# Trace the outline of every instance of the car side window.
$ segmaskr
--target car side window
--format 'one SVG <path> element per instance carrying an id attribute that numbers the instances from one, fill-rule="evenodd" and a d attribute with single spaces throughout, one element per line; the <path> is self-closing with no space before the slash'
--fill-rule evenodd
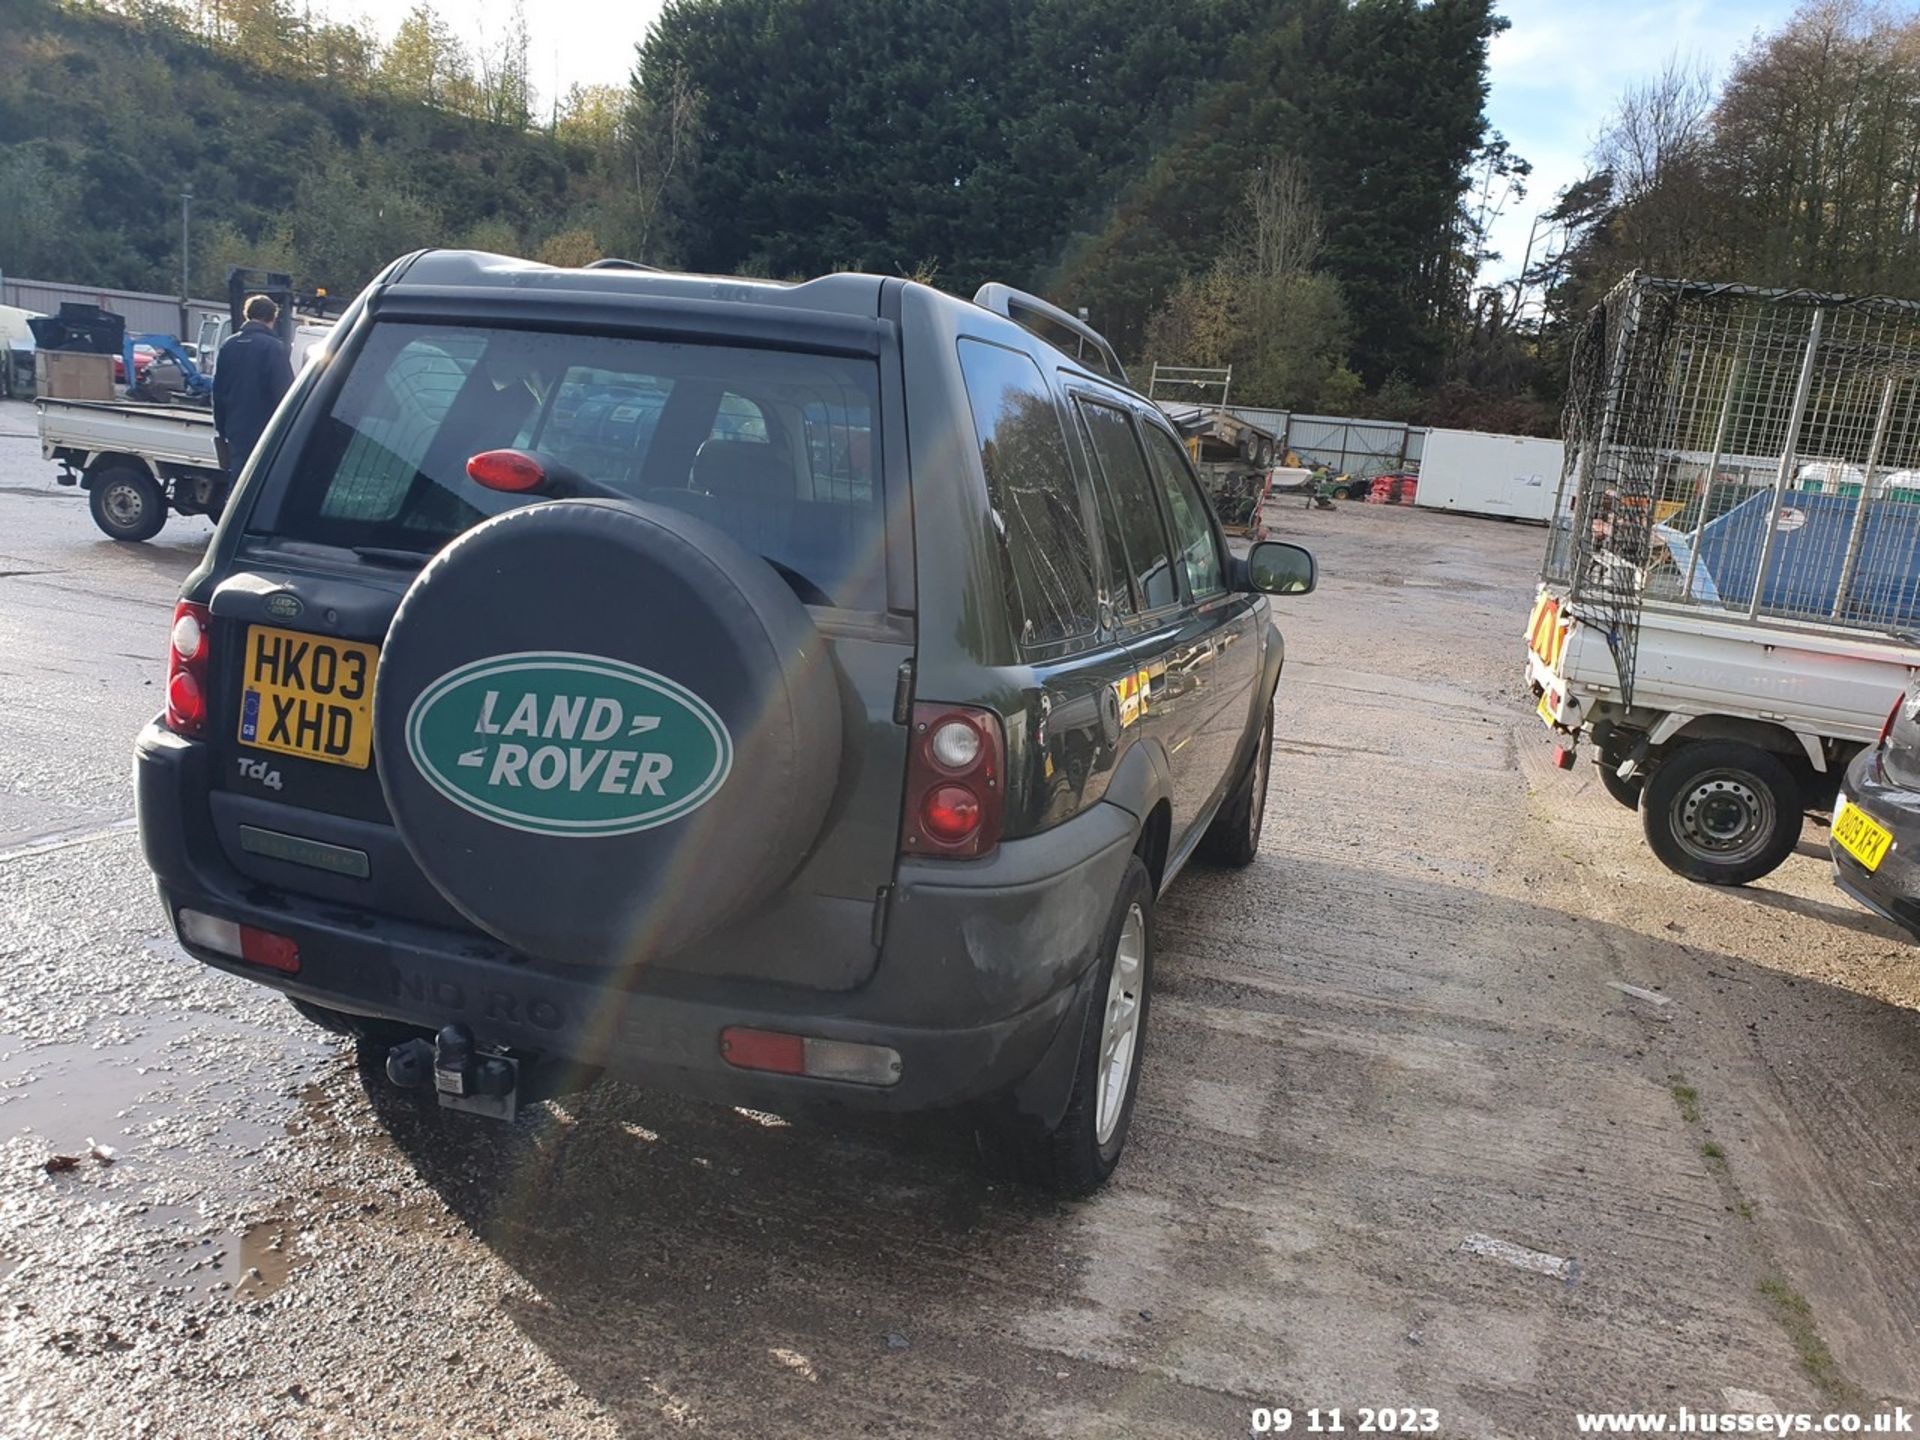
<path id="1" fill-rule="evenodd" d="M 962 338 L 958 350 L 991 505 L 1002 535 L 1013 609 L 1024 646 L 1046 645 L 1093 632 L 1097 622 L 1091 543 L 1059 413 L 1038 365 L 1028 355 L 988 342 Z"/>
<path id="2" fill-rule="evenodd" d="M 1103 476 L 1095 453 L 1085 414 L 1081 411 L 1079 421 L 1082 438 L 1091 459 L 1096 506 L 1103 538 L 1104 568 L 1101 573 L 1101 599 L 1109 608 L 1116 619 L 1128 619 L 1139 610 L 1139 596 L 1131 575 L 1125 535 L 1112 489 Z"/>
<path id="3" fill-rule="evenodd" d="M 1131 420 L 1123 408 L 1083 399 L 1077 402 L 1099 468 L 1110 490 L 1122 534 L 1128 570 L 1137 585 L 1142 609 L 1150 611 L 1176 603 L 1179 597 L 1165 525 L 1153 493 L 1154 488 Z"/>
<path id="4" fill-rule="evenodd" d="M 1171 436 L 1154 424 L 1143 425 L 1149 458 L 1169 503 L 1169 511 L 1192 597 L 1198 600 L 1226 592 L 1225 569 L 1207 507 L 1181 449 Z"/>

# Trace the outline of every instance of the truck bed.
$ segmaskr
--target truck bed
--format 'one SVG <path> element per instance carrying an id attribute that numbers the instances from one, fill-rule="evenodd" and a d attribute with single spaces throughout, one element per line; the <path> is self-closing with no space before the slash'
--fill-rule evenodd
<path id="1" fill-rule="evenodd" d="M 43 454 L 47 459 L 60 458 L 63 451 L 84 457 L 106 453 L 134 454 L 152 461 L 212 469 L 217 467 L 213 419 L 210 408 L 133 403 L 43 399 L 36 401 Z"/>
<path id="2" fill-rule="evenodd" d="M 1880 635 L 1713 618 L 1697 609 L 1681 611 L 1648 604 L 1641 615 L 1633 693 L 1633 710 L 1690 715 L 1736 715 L 1775 722 L 1798 733 L 1859 742 L 1875 740 L 1890 706 L 1920 666 L 1920 649 Z M 1532 656 L 1535 674 L 1553 676 L 1563 699 L 1572 698 L 1589 714 L 1595 705 L 1619 700 L 1619 683 L 1613 657 L 1599 626 L 1575 620 L 1553 667 Z"/>

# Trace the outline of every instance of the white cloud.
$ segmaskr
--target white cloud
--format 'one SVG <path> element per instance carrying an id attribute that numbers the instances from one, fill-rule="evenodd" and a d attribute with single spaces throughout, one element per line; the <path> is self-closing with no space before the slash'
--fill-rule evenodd
<path id="1" fill-rule="evenodd" d="M 1509 275 L 1518 268 L 1534 216 L 1551 205 L 1557 192 L 1584 176 L 1586 158 L 1615 101 L 1628 85 L 1659 69 L 1672 56 L 1703 62 L 1720 78 L 1757 32 L 1775 28 L 1792 12 L 1791 0 L 1607 0 L 1508 0 L 1502 10 L 1512 25 L 1491 44 L 1488 120 L 1534 168 L 1527 199 L 1512 207 L 1495 225 L 1493 242 L 1504 258 L 1487 268 L 1486 280 Z"/>

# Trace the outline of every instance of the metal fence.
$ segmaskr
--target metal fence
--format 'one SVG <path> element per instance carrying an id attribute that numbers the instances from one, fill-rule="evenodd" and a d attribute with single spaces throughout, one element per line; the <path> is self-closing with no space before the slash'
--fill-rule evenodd
<path id="1" fill-rule="evenodd" d="M 1230 406 L 1230 412 L 1274 433 L 1281 441 L 1281 452 L 1291 449 L 1310 465 L 1324 463 L 1338 471 L 1362 478 L 1417 468 L 1426 430 L 1402 422 L 1307 415 L 1276 409 Z"/>
<path id="2" fill-rule="evenodd" d="M 164 333 L 195 339 L 203 316 L 224 316 L 229 312 L 226 301 L 190 299 L 183 333 L 180 297 L 148 292 L 138 292 L 5 276 L 0 279 L 0 304 L 44 314 L 56 314 L 61 302 L 91 303 L 125 318 L 129 334 Z"/>
<path id="3" fill-rule="evenodd" d="M 1719 618 L 1836 627 L 1906 637 L 1920 626 L 1920 303 L 1670 281 L 1635 275 L 1622 282 L 1592 314 L 1575 344 L 1566 418 L 1566 462 L 1555 507 L 1546 578 L 1565 584 L 1584 614 L 1606 623 L 1626 702 L 1630 703 L 1639 618 L 1646 603 L 1684 607 Z"/>

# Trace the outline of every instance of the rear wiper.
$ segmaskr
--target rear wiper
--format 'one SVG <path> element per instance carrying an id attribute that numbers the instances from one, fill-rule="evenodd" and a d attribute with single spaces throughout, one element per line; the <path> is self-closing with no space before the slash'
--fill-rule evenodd
<path id="1" fill-rule="evenodd" d="M 431 557 L 431 553 L 397 548 L 366 545 L 357 545 L 351 547 L 356 556 L 377 564 L 416 570 L 421 569 Z"/>

